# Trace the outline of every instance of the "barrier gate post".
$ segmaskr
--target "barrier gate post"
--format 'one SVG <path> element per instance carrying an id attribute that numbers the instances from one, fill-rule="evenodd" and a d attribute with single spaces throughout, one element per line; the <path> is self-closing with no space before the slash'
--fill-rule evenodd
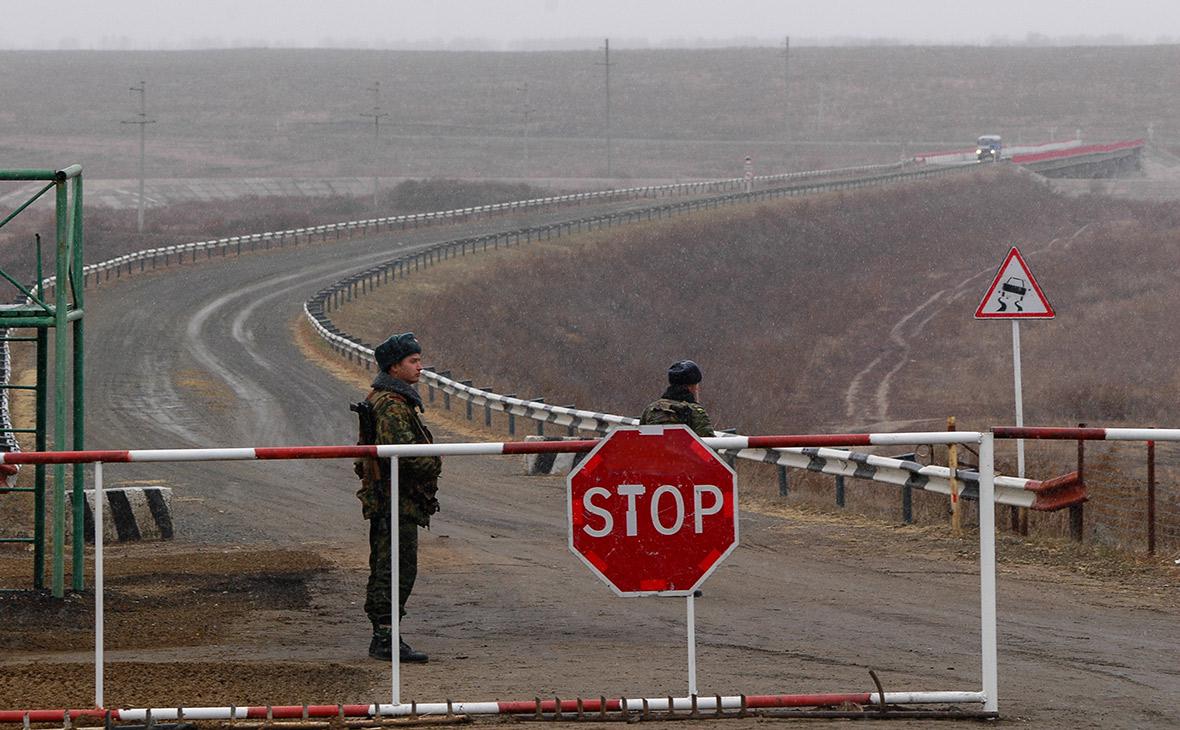
<path id="1" fill-rule="evenodd" d="M 103 512 L 103 462 L 95 461 L 94 494 L 95 571 L 95 708 L 105 708 L 104 699 L 104 570 L 103 551 L 104 535 Z"/>
<path id="2" fill-rule="evenodd" d="M 997 626 L 996 593 L 994 470 L 994 437 L 992 433 L 986 432 L 981 435 L 979 457 L 979 516 L 980 548 L 982 687 L 985 696 L 984 711 L 998 712 Z"/>
<path id="3" fill-rule="evenodd" d="M 392 456 L 390 460 L 390 570 L 391 577 L 390 590 L 391 632 L 391 704 L 395 707 L 400 705 L 400 651 L 394 652 L 394 646 L 400 648 L 400 602 L 399 569 L 400 550 L 399 499 L 399 461 L 397 456 Z M 396 611 L 395 604 L 399 607 Z"/>

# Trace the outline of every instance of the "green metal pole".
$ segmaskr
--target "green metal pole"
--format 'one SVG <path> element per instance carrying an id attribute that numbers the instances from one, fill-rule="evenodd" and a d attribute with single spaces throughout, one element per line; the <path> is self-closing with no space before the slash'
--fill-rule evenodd
<path id="1" fill-rule="evenodd" d="M 45 452 L 47 443 L 46 419 L 47 415 L 47 366 L 48 332 L 45 327 L 37 327 L 36 342 L 35 447 L 38 452 Z M 35 469 L 34 516 L 34 588 L 40 589 L 44 588 L 45 556 L 45 501 L 46 469 L 44 464 L 36 464 Z M 38 277 L 42 274 L 38 266 Z"/>
<path id="2" fill-rule="evenodd" d="M 83 211 L 82 178 L 80 174 L 71 180 L 74 188 L 71 239 L 69 247 L 70 291 L 74 301 L 74 309 L 80 314 L 73 321 L 72 343 L 73 355 L 73 430 L 72 449 L 84 450 L 84 386 L 83 301 L 83 291 L 81 275 L 83 255 Z M 82 464 L 73 464 L 73 550 L 72 565 L 73 589 L 80 592 L 84 587 L 84 473 Z"/>
<path id="3" fill-rule="evenodd" d="M 67 402 L 65 385 L 67 376 L 66 344 L 67 318 L 67 256 L 69 231 L 67 215 L 68 207 L 68 190 L 64 181 L 58 181 L 56 187 L 56 229 L 54 337 L 54 450 L 65 451 L 67 444 L 65 427 Z M 65 499 L 65 464 L 54 464 L 54 492 L 53 577 L 52 592 L 55 597 L 64 597 Z"/>
<path id="4" fill-rule="evenodd" d="M 0 170 L 0 180 L 11 181 L 50 180 L 58 180 L 59 171 L 54 170 L 36 169 L 17 169 L 15 170 Z"/>

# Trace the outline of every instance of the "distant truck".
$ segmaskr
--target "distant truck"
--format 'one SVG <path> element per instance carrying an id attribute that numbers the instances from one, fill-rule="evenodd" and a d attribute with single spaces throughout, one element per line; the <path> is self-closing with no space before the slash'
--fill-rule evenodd
<path id="1" fill-rule="evenodd" d="M 977 148 L 976 152 L 978 161 L 998 161 L 1001 156 L 1002 145 L 1001 136 L 997 135 L 981 135 L 977 141 Z"/>

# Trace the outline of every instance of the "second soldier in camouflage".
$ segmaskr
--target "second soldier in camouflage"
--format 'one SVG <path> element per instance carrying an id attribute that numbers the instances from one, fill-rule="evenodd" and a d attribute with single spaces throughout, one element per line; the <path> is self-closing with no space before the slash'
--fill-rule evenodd
<path id="1" fill-rule="evenodd" d="M 714 435 L 709 416 L 704 408 L 698 401 L 702 376 L 699 366 L 691 360 L 684 360 L 674 363 L 668 370 L 668 379 L 669 385 L 661 397 L 647 406 L 640 418 L 640 425 L 675 424 L 685 424 L 701 437 L 710 437 Z"/>

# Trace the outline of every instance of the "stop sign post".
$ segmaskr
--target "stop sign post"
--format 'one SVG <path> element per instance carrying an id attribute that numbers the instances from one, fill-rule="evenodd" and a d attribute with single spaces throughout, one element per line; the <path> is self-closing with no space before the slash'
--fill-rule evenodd
<path id="1" fill-rule="evenodd" d="M 570 549 L 620 596 L 660 595 L 689 597 L 738 544 L 738 516 L 735 472 L 684 425 L 671 425 L 616 429 L 600 442 L 567 478 L 567 503 Z"/>
<path id="2" fill-rule="evenodd" d="M 689 695 L 697 696 L 694 593 L 720 562 L 734 550 L 738 542 L 738 519 L 736 475 L 693 431 L 681 424 L 615 429 L 595 447 L 567 479 L 567 509 L 570 549 L 620 596 L 686 596 Z"/>

